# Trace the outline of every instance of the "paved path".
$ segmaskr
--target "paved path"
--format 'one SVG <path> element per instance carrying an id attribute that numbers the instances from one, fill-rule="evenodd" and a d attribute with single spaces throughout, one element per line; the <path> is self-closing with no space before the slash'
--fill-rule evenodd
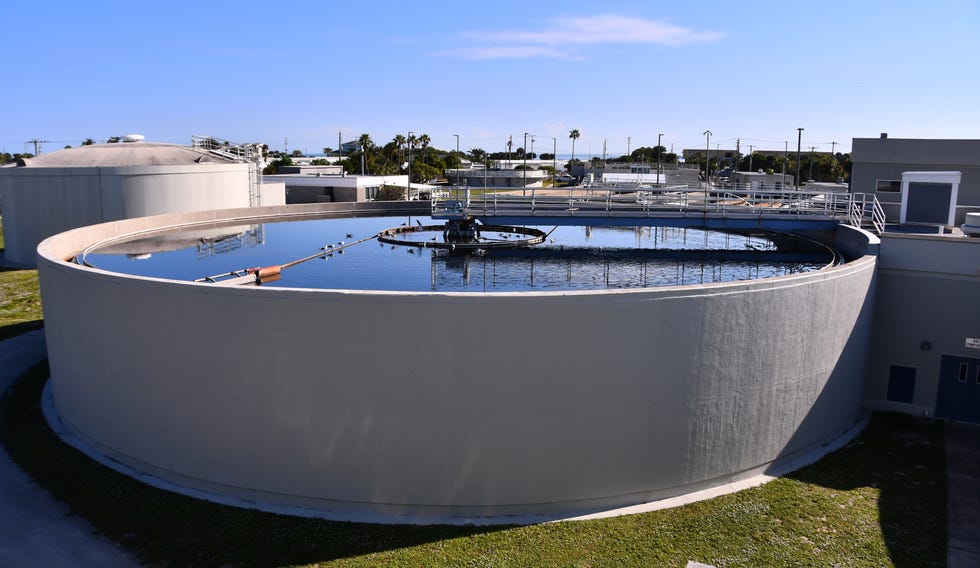
<path id="1" fill-rule="evenodd" d="M 947 510 L 948 544 L 947 555 L 949 568 L 975 568 L 980 566 L 980 425 L 957 423 L 947 423 L 945 430 L 947 469 Z"/>
<path id="2" fill-rule="evenodd" d="M 96 534 L 92 526 L 83 519 L 72 514 L 67 506 L 55 499 L 10 461 L 8 454 L 0 446 L 0 567 L 40 567 L 61 566 L 84 567 L 125 567 L 138 566 L 138 562 L 116 544 Z M 38 330 L 0 342 L 0 392 L 4 391 L 14 379 L 46 356 L 44 330 Z"/>

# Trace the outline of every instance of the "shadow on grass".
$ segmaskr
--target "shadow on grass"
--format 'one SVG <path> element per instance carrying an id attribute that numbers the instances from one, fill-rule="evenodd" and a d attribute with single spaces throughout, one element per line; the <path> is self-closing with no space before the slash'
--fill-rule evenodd
<path id="1" fill-rule="evenodd" d="M 945 453 L 943 424 L 900 414 L 880 412 L 875 414 L 863 432 L 843 449 L 827 456 L 817 463 L 787 475 L 786 478 L 842 491 L 865 487 L 875 488 L 879 491 L 878 507 L 879 523 L 890 558 L 896 567 L 945 566 L 947 535 Z"/>
<path id="2" fill-rule="evenodd" d="M 45 327 L 43 319 L 35 320 L 13 324 L 0 327 L 0 341 Z"/>
<path id="3" fill-rule="evenodd" d="M 351 557 L 508 528 L 504 527 L 380 525 L 305 519 L 222 506 L 156 489 L 106 468 L 64 443 L 49 428 L 40 408 L 41 392 L 49 374 L 45 360 L 26 372 L 0 401 L 0 440 L 13 460 L 56 498 L 66 503 L 74 513 L 88 520 L 102 533 L 131 550 L 143 561 L 156 564 L 262 566 L 312 563 Z"/>

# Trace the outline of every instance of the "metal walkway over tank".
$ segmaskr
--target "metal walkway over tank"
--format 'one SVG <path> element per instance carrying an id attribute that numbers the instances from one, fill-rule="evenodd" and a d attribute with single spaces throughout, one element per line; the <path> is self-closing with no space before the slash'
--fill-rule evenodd
<path id="1" fill-rule="evenodd" d="M 456 188 L 432 196 L 432 218 L 445 220 L 476 219 L 486 223 L 511 225 L 665 226 L 722 229 L 753 229 L 778 230 L 829 229 L 841 223 L 857 227 L 865 227 L 879 235 L 883 231 L 885 216 L 874 194 L 796 190 L 761 190 L 735 186 L 705 188 L 702 184 L 698 186 L 643 187 L 608 185 L 551 189 L 525 188 L 519 194 L 509 187 L 506 193 L 489 189 Z"/>

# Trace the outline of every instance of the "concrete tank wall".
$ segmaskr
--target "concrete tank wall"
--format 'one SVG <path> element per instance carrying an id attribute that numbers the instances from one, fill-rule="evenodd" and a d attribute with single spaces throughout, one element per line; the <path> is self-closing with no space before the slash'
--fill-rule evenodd
<path id="1" fill-rule="evenodd" d="M 468 518 L 570 514 L 664 498 L 736 480 L 813 449 L 853 424 L 860 414 L 876 258 L 870 255 L 825 271 L 748 282 L 652 289 L 553 293 L 406 293 L 227 287 L 122 276 L 62 261 L 91 242 L 152 227 L 223 218 L 240 221 L 254 211 L 340 211 L 326 205 L 163 216 L 123 221 L 63 233 L 41 243 L 39 264 L 55 405 L 61 419 L 73 433 L 115 461 L 184 486 L 259 503 L 310 508 L 328 516 L 420 521 Z"/>
<path id="2" fill-rule="evenodd" d="M 249 206 L 249 180 L 247 164 L 202 163 L 190 165 L 47 168 L 6 168 L 0 171 L 0 207 L 2 211 L 6 258 L 14 263 L 34 265 L 36 245 L 46 237 L 69 229 L 106 221 L 160 214 Z"/>

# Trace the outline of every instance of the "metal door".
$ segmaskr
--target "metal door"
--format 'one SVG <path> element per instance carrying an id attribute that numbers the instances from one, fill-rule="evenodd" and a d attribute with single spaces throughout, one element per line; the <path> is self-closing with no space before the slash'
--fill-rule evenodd
<path id="1" fill-rule="evenodd" d="M 967 422 L 980 423 L 980 359 L 964 357 L 943 355 L 941 362 L 938 397 L 935 412 L 937 417 Z"/>

